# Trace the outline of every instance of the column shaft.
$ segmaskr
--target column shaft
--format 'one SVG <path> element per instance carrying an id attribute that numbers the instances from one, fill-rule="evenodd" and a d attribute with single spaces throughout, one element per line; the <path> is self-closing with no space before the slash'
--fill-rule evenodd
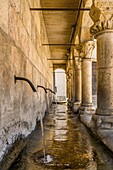
<path id="1" fill-rule="evenodd" d="M 113 30 L 108 30 L 101 32 L 97 34 L 97 52 L 98 70 L 98 78 L 97 99 L 97 109 L 96 114 L 107 115 L 113 115 Z"/>
<path id="2" fill-rule="evenodd" d="M 82 84 L 81 77 L 81 69 L 79 68 L 75 70 L 75 102 L 81 102 L 81 82 Z"/>
<path id="3" fill-rule="evenodd" d="M 82 63 L 82 106 L 88 106 L 92 105 L 92 63 L 91 59 L 84 59 Z"/>

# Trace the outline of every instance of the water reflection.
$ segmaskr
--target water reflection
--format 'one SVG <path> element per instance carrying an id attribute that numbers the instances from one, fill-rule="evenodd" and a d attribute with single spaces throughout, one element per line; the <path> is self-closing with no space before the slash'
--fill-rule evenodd
<path id="1" fill-rule="evenodd" d="M 24 151 L 21 157 L 19 157 L 18 167 L 16 161 L 15 164 L 16 167 L 12 166 L 10 170 L 39 170 L 37 169 L 44 170 L 60 170 L 65 169 L 72 170 L 70 169 L 77 170 L 113 170 L 113 156 L 109 154 L 109 153 L 105 147 L 96 139 L 90 135 L 85 126 L 78 120 L 77 115 L 75 115 L 70 111 L 66 110 L 66 106 L 57 104 L 57 113 L 56 110 L 56 106 L 53 106 L 53 111 L 52 109 L 51 114 L 48 115 L 44 125 L 45 129 L 44 134 L 45 134 L 46 146 L 46 162 L 42 161 L 42 162 L 38 161 L 43 157 L 43 152 L 42 139 L 39 135 L 39 131 L 36 130 L 34 134 L 26 147 L 25 154 Z"/>
<path id="2" fill-rule="evenodd" d="M 67 130 L 55 130 L 54 140 L 57 141 L 66 141 L 67 139 Z"/>
<path id="3" fill-rule="evenodd" d="M 66 109 L 64 109 L 64 105 L 62 109 L 62 107 L 57 109 L 57 112 L 55 116 L 56 117 L 55 121 L 55 125 L 54 140 L 57 141 L 66 141 L 67 139 L 67 131 L 68 133 L 67 126 L 67 118 Z"/>

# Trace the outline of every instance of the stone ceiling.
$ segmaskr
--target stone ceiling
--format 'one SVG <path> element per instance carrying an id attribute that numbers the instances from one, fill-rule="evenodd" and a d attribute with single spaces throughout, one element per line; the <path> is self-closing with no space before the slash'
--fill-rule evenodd
<path id="1" fill-rule="evenodd" d="M 77 23 L 78 18 L 80 11 L 79 9 L 81 5 L 82 0 L 54 0 L 56 1 L 50 0 L 41 0 L 41 8 L 42 8 L 46 9 L 42 11 L 43 13 L 46 27 L 48 38 L 49 44 L 48 42 L 43 44 L 43 45 L 50 46 L 51 54 L 52 54 L 52 58 L 48 58 L 52 60 L 54 64 L 65 64 L 68 56 L 70 47 L 72 47 L 68 44 L 72 43 L 72 39 L 75 27 Z M 72 8 L 76 9 L 78 10 L 73 10 Z M 49 11 L 48 8 L 51 8 Z M 63 10 L 64 9 L 66 10 Z"/>

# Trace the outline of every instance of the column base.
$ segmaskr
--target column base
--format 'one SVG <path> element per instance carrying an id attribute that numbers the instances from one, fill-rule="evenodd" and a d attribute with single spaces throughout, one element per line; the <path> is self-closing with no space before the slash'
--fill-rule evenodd
<path id="1" fill-rule="evenodd" d="M 93 103 L 87 104 L 83 104 L 83 102 L 79 108 L 79 114 L 82 115 L 85 113 L 89 115 L 93 115 L 95 113 L 95 109 L 93 105 Z"/>
<path id="2" fill-rule="evenodd" d="M 94 108 L 93 104 L 82 104 L 79 108 L 79 116 L 81 120 L 86 126 L 90 128 L 91 127 L 91 123 L 92 117 L 93 116 L 95 112 L 95 108 Z"/>
<path id="3" fill-rule="evenodd" d="M 71 99 L 68 99 L 67 102 L 68 107 L 71 108 L 72 108 L 73 103 Z"/>
<path id="4" fill-rule="evenodd" d="M 106 145 L 109 149 L 113 151 L 113 115 L 108 116 L 106 115 L 99 115 L 95 114 L 94 116 L 93 114 L 90 124 L 90 128 L 93 133 Z"/>
<path id="5" fill-rule="evenodd" d="M 77 101 L 73 103 L 72 109 L 74 113 L 78 113 L 79 108 L 81 103 L 80 101 Z"/>
<path id="6" fill-rule="evenodd" d="M 105 130 L 103 129 L 107 130 L 111 129 L 110 130 L 112 129 L 113 131 L 113 115 L 101 115 L 95 114 L 94 116 L 93 114 L 93 119 L 91 120 L 93 120 L 95 124 L 95 127 L 98 131 L 98 129 L 102 129 Z"/>

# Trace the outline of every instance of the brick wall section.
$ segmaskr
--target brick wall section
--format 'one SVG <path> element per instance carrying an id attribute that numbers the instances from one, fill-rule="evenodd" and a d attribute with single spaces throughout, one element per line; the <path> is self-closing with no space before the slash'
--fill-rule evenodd
<path id="1" fill-rule="evenodd" d="M 25 77 L 32 81 L 35 86 L 40 85 L 44 86 L 48 88 L 52 89 L 52 70 L 50 69 L 51 61 L 47 61 L 47 57 L 51 55 L 48 47 L 42 46 L 42 43 L 46 43 L 48 42 L 45 28 L 43 20 L 43 16 L 41 12 L 31 12 L 29 8 L 32 7 L 36 7 L 40 5 L 40 2 L 35 0 L 0 0 L 0 160 L 2 160 L 3 156 L 8 150 L 19 136 L 22 135 L 26 137 L 36 126 L 36 122 L 39 118 L 40 111 L 44 115 L 47 108 L 47 102 L 48 100 L 48 105 L 51 104 L 52 98 L 52 94 L 45 95 L 44 89 L 38 89 L 37 93 L 33 92 L 28 83 L 22 81 L 18 81 L 15 85 L 14 80 L 14 75 L 19 76 Z"/>

